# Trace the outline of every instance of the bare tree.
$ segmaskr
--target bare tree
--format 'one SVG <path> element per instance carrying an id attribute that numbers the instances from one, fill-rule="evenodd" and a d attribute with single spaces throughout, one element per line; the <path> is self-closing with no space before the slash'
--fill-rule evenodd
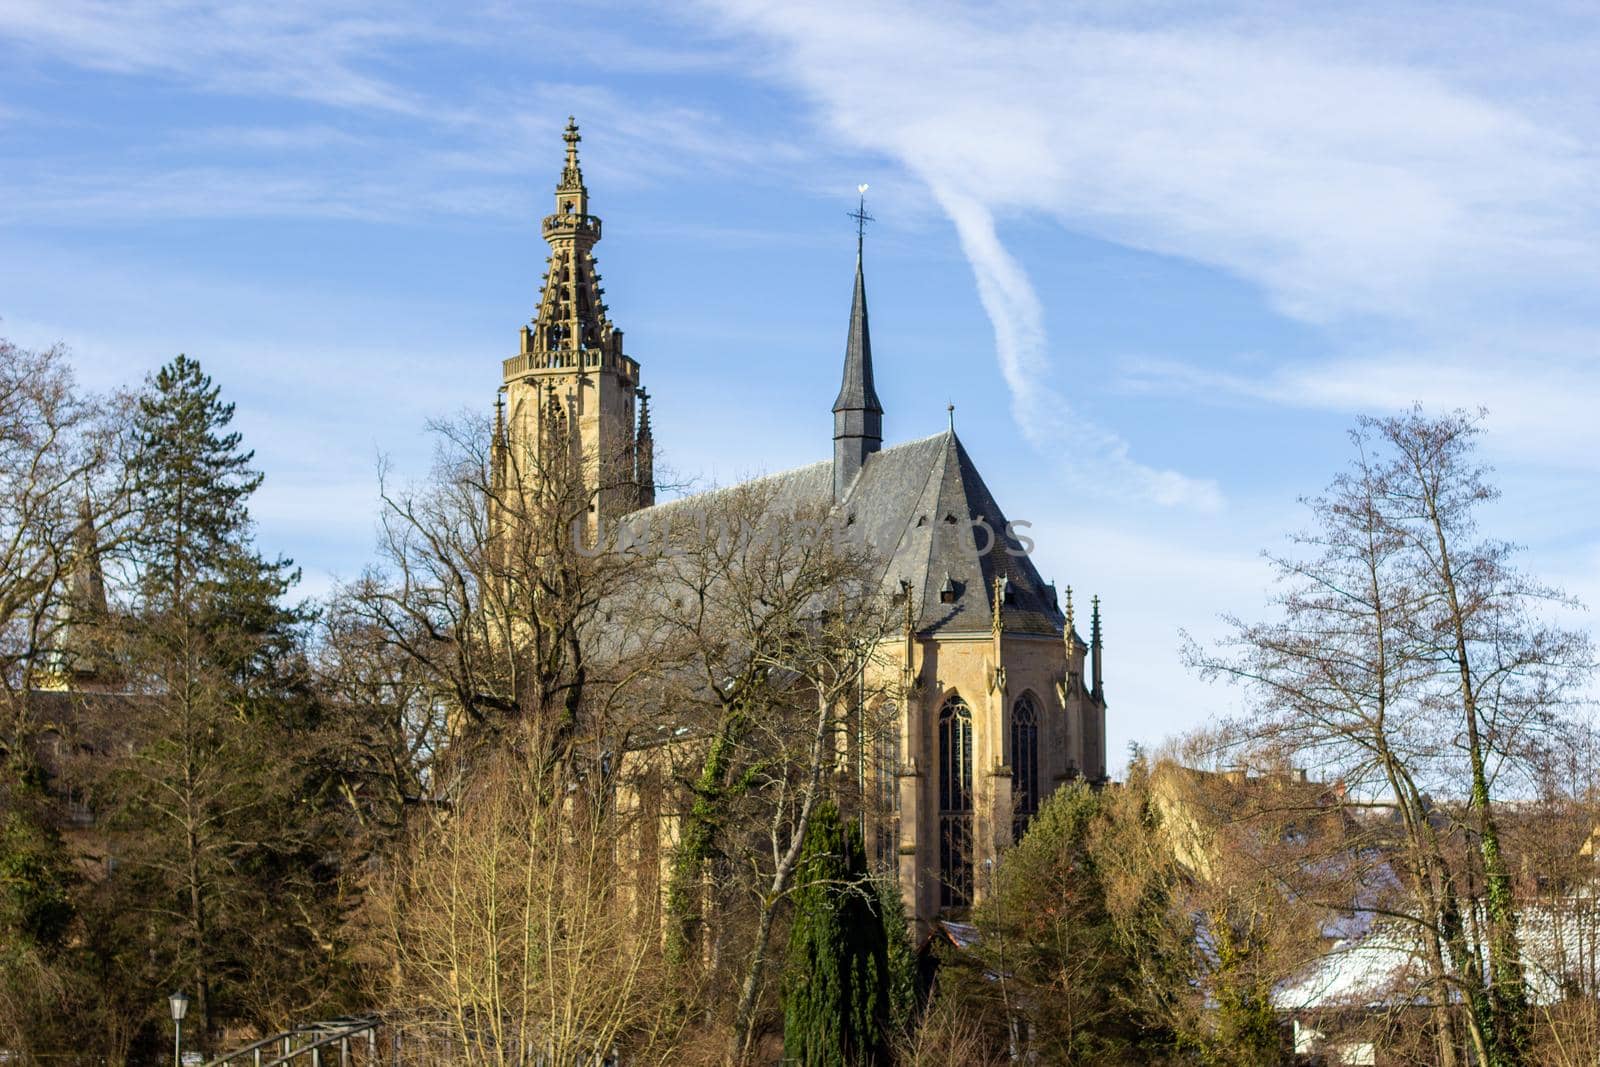
<path id="1" fill-rule="evenodd" d="M 1564 603 L 1559 594 L 1517 573 L 1507 543 L 1476 539 L 1475 513 L 1495 492 L 1471 454 L 1478 420 L 1462 413 L 1435 420 L 1416 412 L 1395 419 L 1363 420 L 1351 435 L 1357 458 L 1323 496 L 1308 501 L 1316 526 L 1294 539 L 1301 552 L 1269 558 L 1287 589 L 1275 600 L 1281 618 L 1257 625 L 1237 621 L 1230 652 L 1218 655 L 1190 644 L 1189 658 L 1203 673 L 1244 683 L 1254 696 L 1253 713 L 1232 727 L 1240 758 L 1315 766 L 1341 782 L 1348 808 L 1370 813 L 1351 821 L 1366 837 L 1346 842 L 1346 854 L 1371 861 L 1364 867 L 1337 864 L 1319 896 L 1320 902 L 1366 920 L 1402 923 L 1414 938 L 1424 977 L 1411 995 L 1432 1004 L 1438 1062 L 1458 1064 L 1463 1025 L 1479 1063 L 1506 1064 L 1525 1062 L 1527 1015 L 1512 888 L 1501 850 L 1495 813 L 1497 792 L 1532 787 L 1550 734 L 1570 705 L 1590 663 L 1585 638 L 1543 620 L 1540 607 Z"/>
<path id="2" fill-rule="evenodd" d="M 771 484 L 758 482 L 713 494 L 656 519 L 674 527 L 650 532 L 662 542 L 662 556 L 629 612 L 640 621 L 640 640 L 656 650 L 663 706 L 671 713 L 665 728 L 687 731 L 691 751 L 688 800 L 667 892 L 668 954 L 683 965 L 703 944 L 700 916 L 721 894 L 707 894 L 704 880 L 713 869 L 753 911 L 750 928 L 727 966 L 735 991 L 729 1056 L 740 1063 L 750 1055 L 756 1012 L 766 985 L 772 934 L 790 891 L 805 835 L 818 801 L 827 793 L 850 788 L 849 764 L 880 731 L 867 721 L 882 689 L 882 645 L 898 616 L 881 587 L 881 568 L 872 550 L 833 526 L 822 507 L 786 507 Z"/>
<path id="3" fill-rule="evenodd" d="M 528 756 L 546 767 L 575 761 L 580 743 L 591 742 L 585 759 L 597 760 L 617 691 L 628 683 L 631 669 L 612 658 L 607 674 L 596 677 L 603 605 L 641 571 L 642 552 L 598 544 L 589 524 L 596 493 L 627 486 L 596 486 L 596 472 L 580 467 L 554 436 L 539 445 L 512 438 L 484 421 L 466 418 L 433 426 L 438 443 L 432 477 L 418 488 L 397 488 L 384 478 L 379 566 L 342 593 L 351 609 L 392 647 L 421 666 L 437 696 L 449 704 L 454 754 L 462 757 L 479 742 L 511 739 L 531 747 Z"/>
<path id="4" fill-rule="evenodd" d="M 896 1051 L 896 1062 L 908 1067 L 995 1067 L 1012 1061 L 1003 1050 L 996 1048 L 980 1021 L 972 1016 L 953 998 L 937 997 L 919 1019 L 911 1032 L 904 1037 Z"/>
<path id="5" fill-rule="evenodd" d="M 434 788 L 434 762 L 446 742 L 448 705 L 437 681 L 419 661 L 403 652 L 365 616 L 362 605 L 345 595 L 334 595 L 321 616 L 314 667 L 320 696 L 324 705 L 321 758 L 336 781 L 344 805 L 365 843 L 362 850 L 381 850 L 404 834 L 408 813 L 428 801 Z"/>
<path id="6" fill-rule="evenodd" d="M 30 694 L 63 680 L 63 675 L 81 666 L 63 631 L 71 611 L 73 572 L 88 586 L 96 553 L 125 509 L 120 465 L 110 462 L 120 425 L 99 400 L 79 393 L 62 348 L 31 351 L 0 338 L 0 677 L 6 712 L 0 747 L 13 761 L 34 758 L 36 724 Z M 94 624 L 82 616 L 95 605 L 78 604 L 79 624 Z"/>
<path id="7" fill-rule="evenodd" d="M 395 963 L 380 992 L 388 1018 L 403 1031 L 408 1058 L 426 1062 L 501 1065 L 534 1062 L 577 1065 L 620 1055 L 625 1063 L 677 1063 L 681 1019 L 674 1010 L 653 921 L 640 922 L 640 909 L 653 910 L 628 851 L 630 827 L 613 813 L 590 804 L 563 771 L 534 771 L 504 752 L 486 759 L 456 804 L 432 807 L 416 826 L 408 859 L 377 894 L 386 950 Z"/>
<path id="8" fill-rule="evenodd" d="M 63 690 L 91 668 L 90 632 L 104 622 L 98 555 L 124 510 L 122 450 L 114 446 L 121 428 L 112 403 L 80 392 L 61 347 L 34 352 L 0 338 L 0 869 L 0 944 L 0 1044 L 21 1054 L 49 1052 L 75 1039 L 71 1031 L 54 1025 L 79 991 L 64 955 L 78 873 L 57 833 L 64 790 L 61 776 L 76 733 L 76 705 Z"/>

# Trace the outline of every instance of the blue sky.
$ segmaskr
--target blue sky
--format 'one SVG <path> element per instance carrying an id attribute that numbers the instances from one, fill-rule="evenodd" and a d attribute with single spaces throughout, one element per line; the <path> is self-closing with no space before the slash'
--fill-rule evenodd
<path id="1" fill-rule="evenodd" d="M 889 440 L 937 432 L 953 400 L 958 429 L 1009 515 L 1035 523 L 1042 573 L 1105 600 L 1112 759 L 1130 739 L 1152 742 L 1231 706 L 1235 695 L 1201 685 L 1178 663 L 1178 629 L 1216 636 L 1219 613 L 1258 614 L 1270 582 L 1258 555 L 1304 521 L 1295 497 L 1318 490 L 1345 458 L 1343 433 L 1355 413 L 1482 404 L 1491 410 L 1485 447 L 1506 491 L 1494 528 L 1526 545 L 1528 567 L 1594 604 L 1600 555 L 1600 362 L 1600 83 L 1592 69 L 1600 23 L 1581 5 L 1160 3 L 959 5 L 707 0 L 666 7 L 494 3 L 463 11 L 427 4 L 7 1 L 0 16 L 0 334 L 33 346 L 65 341 L 91 386 L 130 384 L 181 350 L 199 358 L 223 385 L 269 479 L 256 506 L 264 547 L 295 556 L 316 593 L 371 558 L 378 457 L 413 475 L 427 466 L 426 419 L 488 404 L 535 299 L 564 118 L 578 115 L 608 300 L 651 389 L 660 451 L 680 477 L 720 483 L 825 457 L 848 313 L 854 187 L 870 182 L 869 301 Z"/>

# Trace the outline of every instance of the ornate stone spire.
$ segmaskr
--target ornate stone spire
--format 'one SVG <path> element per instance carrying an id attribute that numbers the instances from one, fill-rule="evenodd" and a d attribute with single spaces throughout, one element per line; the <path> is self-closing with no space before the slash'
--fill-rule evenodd
<path id="1" fill-rule="evenodd" d="M 541 231 L 550 251 L 539 289 L 537 311 L 520 332 L 518 352 L 502 363 L 506 405 L 506 446 L 513 459 L 511 470 L 524 469 L 528 477 L 543 464 L 572 461 L 592 494 L 589 516 L 590 533 L 635 508 L 639 494 L 636 482 L 636 391 L 641 383 L 639 363 L 624 353 L 623 332 L 611 322 L 593 251 L 602 236 L 601 220 L 592 214 L 578 152 L 581 139 L 576 121 L 570 118 L 564 132 L 565 158 L 554 191 L 554 212 L 542 218 Z"/>
<path id="2" fill-rule="evenodd" d="M 555 192 L 556 211 L 542 221 L 542 232 L 551 249 L 537 312 L 523 341 L 524 353 L 536 353 L 533 363 L 537 366 L 579 366 L 568 352 L 610 347 L 614 333 L 621 338 L 608 319 L 592 250 L 601 238 L 601 220 L 589 214 L 588 194 L 578 160 L 579 129 L 570 119 L 564 135 L 567 157 Z"/>
<path id="3" fill-rule="evenodd" d="M 866 186 L 861 186 L 862 198 L 857 212 L 858 248 L 850 322 L 841 388 L 833 406 L 834 420 L 834 497 L 836 501 L 842 498 L 869 455 L 880 450 L 882 442 L 882 407 L 875 391 L 863 267 L 864 223 L 870 220 L 864 209 L 864 193 Z"/>

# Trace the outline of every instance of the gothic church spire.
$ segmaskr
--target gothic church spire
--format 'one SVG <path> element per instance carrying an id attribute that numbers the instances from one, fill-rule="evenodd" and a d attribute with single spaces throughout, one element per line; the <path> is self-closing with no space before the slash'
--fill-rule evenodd
<path id="1" fill-rule="evenodd" d="M 854 217 L 857 221 L 858 247 L 853 296 L 841 389 L 834 403 L 834 497 L 836 501 L 843 497 L 868 456 L 880 450 L 882 442 L 882 406 L 875 391 L 863 267 L 864 224 L 871 219 L 865 212 L 864 193 L 866 186 L 861 186 L 862 198 Z"/>
<path id="2" fill-rule="evenodd" d="M 636 391 L 641 384 L 639 363 L 624 352 L 623 333 L 611 320 L 593 250 L 602 236 L 601 220 L 593 214 L 578 152 L 581 137 L 576 122 L 570 119 L 563 132 L 564 160 L 554 191 L 554 212 L 541 219 L 540 230 L 550 249 L 534 316 L 521 330 L 517 354 L 502 362 L 506 412 L 505 438 L 512 469 L 538 470 L 528 459 L 574 464 L 592 495 L 588 512 L 589 533 L 636 507 Z"/>

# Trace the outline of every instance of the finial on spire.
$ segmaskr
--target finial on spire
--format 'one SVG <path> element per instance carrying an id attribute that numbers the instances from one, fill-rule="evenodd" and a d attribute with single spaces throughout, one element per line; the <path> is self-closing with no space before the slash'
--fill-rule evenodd
<path id="1" fill-rule="evenodd" d="M 582 139 L 574 117 L 569 115 L 569 121 L 563 133 L 563 139 L 566 144 L 566 156 L 559 191 L 571 191 L 581 189 L 583 184 L 582 175 L 578 157 L 578 146 Z"/>
<path id="2" fill-rule="evenodd" d="M 1065 589 L 1066 604 L 1065 613 L 1066 631 L 1069 653 L 1075 648 L 1075 624 L 1072 588 L 1069 584 Z"/>
<path id="3" fill-rule="evenodd" d="M 947 413 L 949 425 L 949 429 L 952 433 L 954 430 L 954 417 L 955 405 L 951 402 L 947 402 Z"/>
<path id="4" fill-rule="evenodd" d="M 856 212 L 847 213 L 847 217 L 855 220 L 858 238 L 858 258 L 863 250 L 865 225 L 875 219 L 865 210 L 864 195 L 869 187 L 865 182 L 858 186 L 858 208 Z"/>

